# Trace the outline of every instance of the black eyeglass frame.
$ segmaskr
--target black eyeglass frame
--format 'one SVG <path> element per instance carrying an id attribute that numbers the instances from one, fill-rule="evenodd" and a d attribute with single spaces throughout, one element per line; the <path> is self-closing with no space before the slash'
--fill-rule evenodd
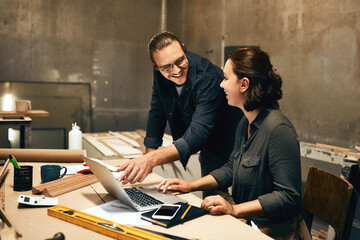
<path id="1" fill-rule="evenodd" d="M 183 64 L 186 63 L 187 58 L 185 53 L 183 56 L 178 59 L 172 64 L 168 64 L 164 66 L 157 66 L 158 69 L 166 73 L 170 73 L 174 66 L 175 65 L 180 68 L 184 68 Z"/>

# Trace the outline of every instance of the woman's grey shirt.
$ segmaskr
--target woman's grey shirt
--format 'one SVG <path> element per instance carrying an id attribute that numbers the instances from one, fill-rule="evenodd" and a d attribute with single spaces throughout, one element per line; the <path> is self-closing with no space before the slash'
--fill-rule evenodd
<path id="1" fill-rule="evenodd" d="M 254 121 L 250 124 L 250 138 L 247 139 L 248 120 L 244 117 L 240 122 L 237 128 L 236 137 L 234 148 L 229 160 L 224 166 L 210 173 L 216 180 L 219 184 L 221 188 L 226 188 L 232 185 L 232 193 L 234 200 L 237 204 L 257 199 L 259 200 L 264 212 L 264 217 L 251 219 L 257 224 L 266 225 L 286 221 L 302 213 L 303 209 L 301 186 L 300 148 L 296 132 L 292 124 L 282 113 L 279 109 L 267 108 L 260 112 Z"/>

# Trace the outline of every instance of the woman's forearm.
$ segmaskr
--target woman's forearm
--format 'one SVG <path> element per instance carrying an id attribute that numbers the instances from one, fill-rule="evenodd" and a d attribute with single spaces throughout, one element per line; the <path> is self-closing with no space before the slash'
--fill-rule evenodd
<path id="1" fill-rule="evenodd" d="M 258 199 L 255 200 L 239 204 L 233 205 L 233 216 L 239 218 L 245 218 L 245 219 L 253 217 L 260 217 L 264 215 L 263 209 Z"/>
<path id="2" fill-rule="evenodd" d="M 192 183 L 191 181 L 191 191 L 195 191 L 208 190 L 215 189 L 219 188 L 219 184 L 218 183 L 212 175 L 207 175 L 203 177 L 193 181 Z"/>

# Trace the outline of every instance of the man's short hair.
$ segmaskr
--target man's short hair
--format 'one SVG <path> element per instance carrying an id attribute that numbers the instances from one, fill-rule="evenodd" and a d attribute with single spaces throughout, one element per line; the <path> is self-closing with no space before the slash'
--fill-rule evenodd
<path id="1" fill-rule="evenodd" d="M 186 50 L 183 44 L 177 36 L 171 32 L 167 31 L 163 31 L 154 35 L 151 39 L 148 44 L 148 47 L 150 59 L 154 64 L 156 64 L 153 58 L 153 53 L 154 51 L 158 51 L 168 46 L 174 42 L 175 41 L 179 43 L 185 54 L 186 52 Z"/>

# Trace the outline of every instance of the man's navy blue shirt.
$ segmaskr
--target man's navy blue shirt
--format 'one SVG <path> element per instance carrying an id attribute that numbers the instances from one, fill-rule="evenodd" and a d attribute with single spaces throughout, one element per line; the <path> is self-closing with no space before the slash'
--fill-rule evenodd
<path id="1" fill-rule="evenodd" d="M 240 109 L 228 106 L 224 91 L 220 88 L 220 84 L 224 78 L 222 70 L 207 59 L 193 53 L 187 51 L 186 55 L 189 62 L 189 66 L 187 79 L 179 96 L 173 82 L 163 77 L 161 73 L 154 68 L 153 73 L 154 78 L 152 94 L 151 106 L 148 117 L 147 126 L 146 137 L 144 141 L 145 146 L 149 148 L 159 148 L 162 144 L 162 139 L 166 126 L 166 122 L 168 122 L 175 146 L 179 153 L 182 164 L 185 167 L 191 155 L 205 148 L 220 158 L 223 162 L 227 162 L 233 148 L 234 142 L 234 138 L 237 125 L 243 114 Z"/>

